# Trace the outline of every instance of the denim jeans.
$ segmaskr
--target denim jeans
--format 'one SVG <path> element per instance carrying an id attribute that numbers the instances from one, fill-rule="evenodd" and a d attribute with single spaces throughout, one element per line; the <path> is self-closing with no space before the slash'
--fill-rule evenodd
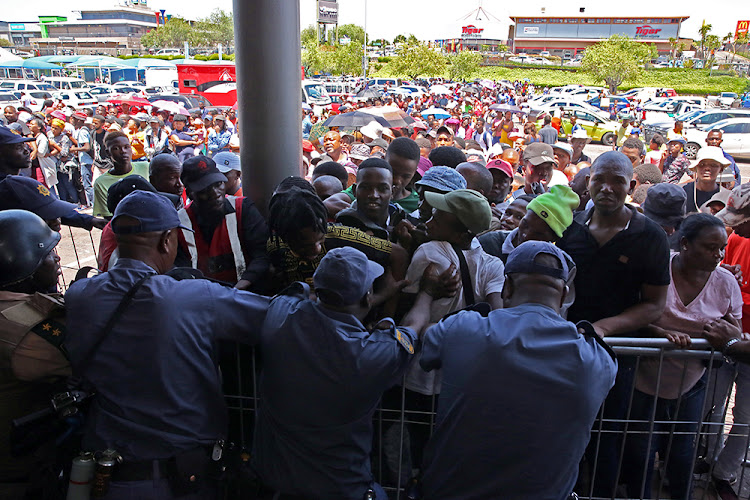
<path id="1" fill-rule="evenodd" d="M 748 427 L 750 423 L 750 366 L 743 364 L 736 364 L 725 363 L 715 371 L 715 399 L 710 420 L 721 424 L 712 427 L 708 430 L 709 434 L 707 456 L 717 460 L 712 474 L 717 478 L 729 480 L 733 477 L 748 452 Z M 733 382 L 736 386 L 733 412 L 733 425 L 722 447 L 719 438 L 722 434 L 723 428 L 724 409 L 726 398 L 731 391 Z"/>
<path id="2" fill-rule="evenodd" d="M 93 169 L 92 164 L 81 164 L 80 168 L 83 184 L 86 195 L 88 205 L 92 206 L 94 201 L 93 178 Z"/>
<path id="3" fill-rule="evenodd" d="M 631 423 L 625 447 L 624 466 L 628 497 L 636 498 L 651 498 L 651 482 L 656 451 L 659 451 L 661 460 L 666 464 L 666 471 L 672 498 L 679 499 L 690 499 L 693 464 L 706 389 L 705 375 L 693 387 L 679 398 L 675 399 L 660 398 L 634 390 L 631 419 L 643 421 Z M 653 433 L 649 436 L 650 422 L 653 413 L 656 422 L 663 422 L 654 424 Z"/>

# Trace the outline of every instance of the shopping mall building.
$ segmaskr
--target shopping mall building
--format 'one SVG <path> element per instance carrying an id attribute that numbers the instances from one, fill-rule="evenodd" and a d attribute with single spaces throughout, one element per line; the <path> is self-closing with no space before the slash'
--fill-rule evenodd
<path id="1" fill-rule="evenodd" d="M 659 53 L 669 53 L 671 49 L 669 38 L 680 39 L 680 25 L 689 17 L 653 17 L 649 18 L 637 17 L 510 17 L 514 23 L 509 30 L 510 48 L 515 52 L 537 53 L 546 50 L 553 55 L 576 54 L 591 45 L 616 34 L 623 35 L 638 41 L 655 44 Z M 685 40 L 687 44 L 693 40 Z"/>
<path id="2" fill-rule="evenodd" d="M 573 57 L 591 45 L 606 39 L 615 34 L 623 35 L 638 41 L 655 44 L 660 54 L 668 54 L 671 50 L 669 39 L 674 38 L 684 43 L 686 48 L 692 44 L 692 39 L 680 39 L 680 27 L 689 16 L 671 17 L 595 17 L 591 16 L 559 17 L 544 15 L 530 17 L 510 16 L 511 23 L 506 31 L 500 23 L 477 23 L 461 27 L 461 37 L 436 41 L 445 51 L 476 50 L 495 52 L 500 45 L 507 45 L 510 51 L 517 53 L 538 54 L 543 51 L 548 51 L 552 55 Z M 507 39 L 499 34 L 507 32 Z M 487 36 L 488 32 L 492 32 L 495 36 Z"/>

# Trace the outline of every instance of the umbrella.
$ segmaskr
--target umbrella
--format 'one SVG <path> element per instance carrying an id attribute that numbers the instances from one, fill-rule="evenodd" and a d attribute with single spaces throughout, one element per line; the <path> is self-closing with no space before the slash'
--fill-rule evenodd
<path id="1" fill-rule="evenodd" d="M 494 82 L 488 79 L 484 79 L 479 82 L 481 86 L 482 86 L 489 89 L 493 89 L 496 87 L 495 86 Z"/>
<path id="2" fill-rule="evenodd" d="M 154 104 L 144 98 L 133 95 L 127 96 L 120 96 L 116 96 L 108 99 L 107 102 L 114 104 L 128 104 L 132 106 L 152 106 Z"/>
<path id="3" fill-rule="evenodd" d="M 376 90 L 371 88 L 366 88 L 356 94 L 356 97 L 359 98 L 367 99 L 372 98 L 376 99 L 381 97 L 381 93 Z"/>
<path id="4" fill-rule="evenodd" d="M 389 128 L 404 128 L 415 122 L 415 120 L 401 109 L 395 106 L 384 106 L 380 107 L 371 107 L 360 110 L 365 113 L 380 117 L 386 120 Z"/>
<path id="5" fill-rule="evenodd" d="M 494 104 L 490 106 L 491 111 L 492 110 L 503 112 L 519 113 L 526 114 L 528 113 L 522 110 L 518 106 L 507 104 Z"/>
<path id="6" fill-rule="evenodd" d="M 432 115 L 437 119 L 443 119 L 450 118 L 451 114 L 441 108 L 431 107 L 421 112 L 421 115 L 425 118 Z"/>
<path id="7" fill-rule="evenodd" d="M 469 86 L 467 86 L 460 89 L 461 92 L 470 93 L 476 95 L 477 95 L 481 92 L 478 91 L 480 90 L 475 87 Z"/>
<path id="8" fill-rule="evenodd" d="M 163 100 L 157 100 L 151 103 L 152 106 L 160 109 L 168 111 L 173 114 L 183 114 L 187 115 L 189 112 L 186 108 L 179 103 L 171 101 Z"/>
<path id="9" fill-rule="evenodd" d="M 328 118 L 322 125 L 329 127 L 355 128 L 360 128 L 374 121 L 375 121 L 385 127 L 389 127 L 388 123 L 384 118 L 359 111 L 355 111 L 346 113 L 334 115 Z"/>
<path id="10" fill-rule="evenodd" d="M 452 90 L 447 87 L 443 85 L 434 85 L 430 87 L 429 92 L 432 94 L 442 95 L 447 94 L 452 94 Z"/>
<path id="11" fill-rule="evenodd" d="M 238 101 L 236 101 L 232 107 L 231 108 L 231 109 L 236 111 L 237 109 L 238 111 Z M 304 110 L 304 105 L 303 108 Z"/>
<path id="12" fill-rule="evenodd" d="M 28 59 L 16 61 L 8 61 L 0 64 L 0 67 L 5 68 L 9 68 L 42 69 L 42 70 L 49 69 L 62 69 L 62 67 L 58 65 L 43 61 L 39 61 L 32 58 Z"/>

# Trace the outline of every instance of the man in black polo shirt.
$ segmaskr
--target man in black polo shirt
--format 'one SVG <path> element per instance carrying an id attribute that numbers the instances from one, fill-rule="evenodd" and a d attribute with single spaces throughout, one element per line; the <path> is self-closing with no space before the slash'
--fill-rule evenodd
<path id="1" fill-rule="evenodd" d="M 589 189 L 594 207 L 578 214 L 558 245 L 572 257 L 578 269 L 575 284 L 577 298 L 568 313 L 568 319 L 574 322 L 590 320 L 600 336 L 636 336 L 637 331 L 659 318 L 664 308 L 670 279 L 669 268 L 669 250 L 666 235 L 660 227 L 633 208 L 624 204 L 626 195 L 634 186 L 632 162 L 623 154 L 615 151 L 601 154 L 591 166 Z M 604 429 L 610 432 L 593 433 L 587 454 L 593 465 L 593 451 L 598 447 L 597 467 L 592 478 L 594 482 L 594 496 L 612 497 L 617 484 L 617 474 L 622 435 L 611 430 L 620 430 L 619 424 L 604 423 Z M 626 417 L 628 402 L 633 383 L 635 364 L 633 359 L 620 358 L 617 380 L 604 405 L 604 419 L 621 419 Z M 627 464 L 623 464 L 623 475 L 627 474 Z"/>

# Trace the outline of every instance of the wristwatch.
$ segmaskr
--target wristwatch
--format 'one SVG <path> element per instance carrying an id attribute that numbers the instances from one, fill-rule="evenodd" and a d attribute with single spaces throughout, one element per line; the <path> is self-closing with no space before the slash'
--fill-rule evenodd
<path id="1" fill-rule="evenodd" d="M 721 350 L 722 353 L 726 353 L 727 349 L 736 343 L 740 342 L 740 339 L 738 338 L 732 338 L 725 344 Z"/>

